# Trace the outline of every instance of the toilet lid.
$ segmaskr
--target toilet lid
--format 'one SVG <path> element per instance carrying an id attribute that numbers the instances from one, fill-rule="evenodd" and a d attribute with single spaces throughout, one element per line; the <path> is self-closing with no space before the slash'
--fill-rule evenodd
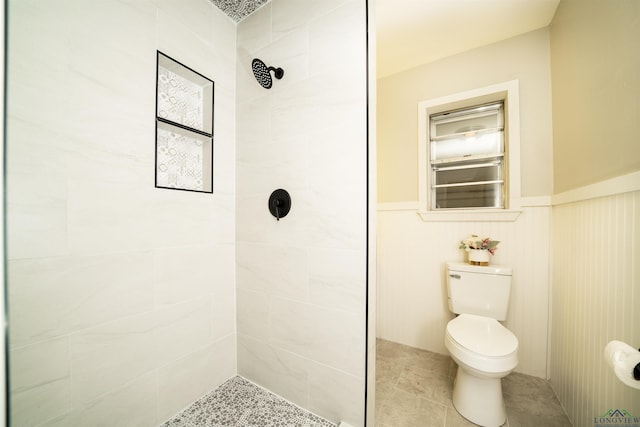
<path id="1" fill-rule="evenodd" d="M 476 353 L 491 357 L 498 357 L 508 355 L 516 351 L 518 345 L 518 341 L 514 334 L 496 320 L 491 318 L 467 314 L 462 314 L 450 321 L 447 326 L 447 331 L 451 337 L 461 345 Z"/>

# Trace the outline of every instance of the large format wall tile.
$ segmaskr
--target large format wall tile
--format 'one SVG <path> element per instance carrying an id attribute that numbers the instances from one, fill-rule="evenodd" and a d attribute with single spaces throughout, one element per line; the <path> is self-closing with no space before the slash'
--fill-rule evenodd
<path id="1" fill-rule="evenodd" d="M 9 10 L 9 69 L 7 163 L 9 242 L 9 325 L 13 358 L 11 380 L 17 388 L 10 395 L 16 426 L 45 422 L 51 425 L 120 425 L 153 426 L 158 424 L 158 396 L 162 390 L 162 417 L 169 417 L 188 399 L 236 373 L 235 354 L 235 161 L 236 25 L 210 2 L 198 0 L 101 1 L 93 5 L 79 0 L 11 0 Z M 156 50 L 161 50 L 215 81 L 214 130 L 214 195 L 154 188 L 155 150 Z M 194 378 L 203 379 L 193 384 L 177 384 Z"/>
<path id="2" fill-rule="evenodd" d="M 12 260 L 28 258 L 65 255 L 68 250 L 67 221 L 67 186 L 66 181 L 56 176 L 47 179 L 29 174 L 19 173 L 14 173 L 8 184 L 8 192 L 10 196 L 8 205 L 7 222 L 8 258 Z M 15 230 L 22 230 L 19 234 Z"/>
<path id="3" fill-rule="evenodd" d="M 309 362 L 309 408 L 312 412 L 324 414 L 331 419 L 343 420 L 353 425 L 364 425 L 364 394 L 361 377 L 353 376 L 321 364 Z"/>
<path id="4" fill-rule="evenodd" d="M 238 26 L 237 94 L 238 98 L 237 273 L 238 299 L 238 368 L 240 374 L 335 422 L 345 419 L 358 426 L 364 424 L 365 355 L 367 134 L 366 105 L 366 7 L 362 0 L 333 0 L 321 2 L 306 0 L 274 0 Z M 252 57 L 258 57 L 270 65 L 284 68 L 284 77 L 267 90 L 257 84 L 250 67 Z M 267 210 L 268 195 L 277 188 L 284 188 L 291 194 L 292 206 L 287 217 L 277 222 Z M 345 388 L 333 394 L 334 380 Z M 321 391 L 324 386 L 333 393 Z"/>
<path id="5" fill-rule="evenodd" d="M 215 292 L 226 296 L 233 291 L 233 284 L 234 272 L 232 266 L 234 259 L 234 246 L 225 244 L 219 245 L 187 246 L 160 248 L 153 251 L 155 292 L 157 305 L 169 305 L 212 294 L 213 290 L 212 284 L 216 285 Z M 199 266 L 195 270 L 193 266 Z"/>
<path id="6" fill-rule="evenodd" d="M 237 332 L 254 337 L 268 337 L 270 328 L 270 299 L 267 293 L 241 289 L 237 289 Z"/>
<path id="7" fill-rule="evenodd" d="M 138 378 L 119 389 L 104 395 L 87 404 L 76 407 L 70 412 L 62 416 L 53 419 L 42 425 L 54 427 L 80 427 L 92 425 L 96 426 L 108 424 L 126 427 L 153 426 L 158 424 L 157 412 L 158 400 L 158 387 L 155 373 L 149 373 Z"/>
<path id="8" fill-rule="evenodd" d="M 186 407 L 236 374 L 236 341 L 234 335 L 230 335 L 204 348 L 161 368 L 158 373 L 159 389 L 159 411 L 158 418 L 161 422 L 169 418 Z"/>
<path id="9" fill-rule="evenodd" d="M 308 301 L 308 275 L 308 258 L 306 249 L 297 247 L 242 243 L 238 243 L 237 252 L 237 288 L 242 289 L 251 289 L 265 292 L 270 295 L 280 296 L 301 301 Z"/>
<path id="10" fill-rule="evenodd" d="M 105 393 L 121 387 L 138 377 L 155 369 L 158 365 L 154 334 L 157 323 L 157 314 L 151 311 L 141 315 L 128 317 L 118 321 L 112 322 L 71 335 L 70 344 L 72 383 L 72 395 L 74 406 L 78 406 L 89 403 Z"/>
<path id="11" fill-rule="evenodd" d="M 366 258 L 362 251 L 341 249 L 314 248 L 309 250 L 309 301 L 313 304 L 325 307 L 355 312 L 359 312 L 363 309 L 366 302 L 365 272 L 366 266 Z M 325 267 L 331 265 L 330 269 Z"/>
<path id="12" fill-rule="evenodd" d="M 238 337 L 238 358 L 239 374 L 248 378 L 275 393 L 303 407 L 308 407 L 308 360 L 294 353 L 279 348 L 240 333 Z"/>
<path id="13" fill-rule="evenodd" d="M 282 348 L 360 377 L 364 377 L 364 354 L 365 328 L 359 313 L 352 313 L 326 309 L 311 305 L 277 298 L 271 300 L 271 335 L 272 343 Z"/>
<path id="14" fill-rule="evenodd" d="M 11 386 L 12 411 L 11 415 L 15 425 L 25 426 L 34 425 L 53 417 L 63 414 L 71 409 L 71 374 L 69 354 L 69 339 L 66 337 L 40 342 L 36 344 L 12 350 L 9 355 Z"/>
<path id="15" fill-rule="evenodd" d="M 23 345 L 62 335 L 137 313 L 150 310 L 153 306 L 153 297 L 152 265 L 149 253 L 140 252 L 135 253 L 88 257 L 70 257 L 33 259 L 12 261 L 9 266 L 9 298 L 11 306 L 10 315 L 11 332 L 10 338 L 13 345 Z"/>

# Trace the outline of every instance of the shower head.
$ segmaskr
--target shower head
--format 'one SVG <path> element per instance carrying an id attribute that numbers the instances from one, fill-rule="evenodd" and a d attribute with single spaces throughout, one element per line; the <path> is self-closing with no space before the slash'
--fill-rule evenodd
<path id="1" fill-rule="evenodd" d="M 273 71 L 275 78 L 280 79 L 284 76 L 284 72 L 282 68 L 267 67 L 265 63 L 259 59 L 255 58 L 252 62 L 252 68 L 254 75 L 256 79 L 260 85 L 267 89 L 271 88 L 273 83 L 272 78 L 270 72 Z"/>

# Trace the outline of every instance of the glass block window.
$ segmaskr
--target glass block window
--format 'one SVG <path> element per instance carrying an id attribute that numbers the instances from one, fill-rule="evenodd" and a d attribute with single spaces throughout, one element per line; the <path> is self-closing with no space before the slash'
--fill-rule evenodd
<path id="1" fill-rule="evenodd" d="M 156 130 L 156 154 L 155 187 L 166 188 L 209 193 L 213 193 L 213 126 L 214 82 L 208 78 L 162 53 L 157 51 Z"/>

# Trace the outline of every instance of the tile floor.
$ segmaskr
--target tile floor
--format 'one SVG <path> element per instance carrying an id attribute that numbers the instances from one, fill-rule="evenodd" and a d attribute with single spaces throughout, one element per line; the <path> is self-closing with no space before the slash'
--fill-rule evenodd
<path id="1" fill-rule="evenodd" d="M 376 427 L 461 427 L 474 425 L 459 415 L 453 407 L 451 399 L 454 379 L 457 367 L 449 356 L 422 350 L 378 339 L 377 343 L 376 382 Z M 335 425 L 294 405 L 241 377 L 235 376 L 162 425 L 162 427 L 323 427 L 335 427 Z M 570 427 L 571 423 L 561 407 L 548 382 L 542 379 L 512 372 L 503 381 L 503 391 L 507 413 L 506 427 Z"/>
<path id="2" fill-rule="evenodd" d="M 443 427 L 475 426 L 456 412 L 451 401 L 454 380 L 457 366 L 449 356 L 426 351 L 378 339 L 377 343 L 376 384 L 376 427 L 426 427 L 433 426 Z M 512 373 L 503 379 L 503 394 L 507 411 L 506 427 L 570 427 L 571 423 L 561 407 L 548 382 L 542 379 L 517 373 Z"/>
<path id="3" fill-rule="evenodd" d="M 335 427 L 335 425 L 322 418 L 308 412 L 270 392 L 241 377 L 237 376 L 232 378 L 210 393 L 201 398 L 182 412 L 165 423 L 160 427 L 296 427 Z"/>

